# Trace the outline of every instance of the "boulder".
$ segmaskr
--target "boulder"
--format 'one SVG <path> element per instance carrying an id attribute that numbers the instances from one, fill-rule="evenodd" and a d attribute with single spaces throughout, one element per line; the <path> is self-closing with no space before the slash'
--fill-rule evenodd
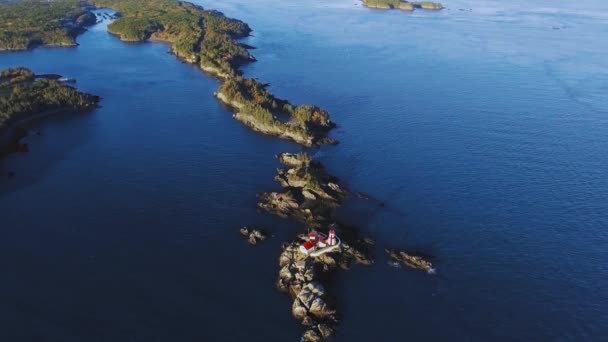
<path id="1" fill-rule="evenodd" d="M 292 309 L 294 316 L 299 319 L 303 319 L 306 314 L 310 314 L 316 318 L 324 318 L 331 315 L 333 315 L 337 312 L 325 301 L 325 291 L 322 285 L 316 281 L 312 281 L 304 286 L 294 301 Z"/>
<path id="2" fill-rule="evenodd" d="M 316 329 L 309 329 L 305 331 L 302 337 L 302 341 L 307 342 L 320 342 L 324 340 L 322 338 Z"/>
<path id="3" fill-rule="evenodd" d="M 316 327 L 323 338 L 327 339 L 332 336 L 333 336 L 334 332 L 335 329 L 325 324 L 320 324 Z"/>

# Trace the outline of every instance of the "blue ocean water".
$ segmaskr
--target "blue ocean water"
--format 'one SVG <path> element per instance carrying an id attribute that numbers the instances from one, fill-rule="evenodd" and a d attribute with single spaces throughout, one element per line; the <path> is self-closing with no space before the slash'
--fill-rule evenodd
<path id="1" fill-rule="evenodd" d="M 250 23 L 254 35 L 247 39 L 259 61 L 244 67 L 245 74 L 271 84 L 271 91 L 296 103 L 313 103 L 329 110 L 339 126 L 334 134 L 340 145 L 311 151 L 350 187 L 386 203 L 385 207 L 353 201 L 344 207 L 340 215 L 377 239 L 376 265 L 341 273 L 331 286 L 343 315 L 337 341 L 466 340 L 600 341 L 608 338 L 607 242 L 608 148 L 608 5 L 598 0 L 561 4 L 550 1 L 446 1 L 444 12 L 372 11 L 351 0 L 281 2 L 228 0 L 196 2 Z M 94 341 L 239 340 L 280 341 L 297 340 L 301 329 L 290 316 L 290 301 L 274 289 L 280 243 L 293 235 L 298 225 L 256 212 L 255 193 L 278 188 L 273 179 L 277 152 L 299 150 L 299 146 L 252 133 L 232 119 L 230 113 L 211 96 L 219 83 L 168 54 L 166 44 L 124 44 L 106 33 L 102 23 L 80 37 L 76 49 L 37 49 L 31 52 L 0 54 L 0 67 L 24 65 L 39 73 L 59 73 L 78 79 L 78 88 L 103 96 L 102 107 L 91 114 L 57 117 L 35 124 L 43 135 L 28 137 L 31 152 L 3 160 L 1 166 L 16 171 L 15 179 L 0 182 L 0 213 L 3 217 L 0 268 L 6 279 L 0 283 L 0 339 L 16 341 Z M 414 249 L 434 255 L 438 270 L 435 276 L 386 266 L 382 252 L 384 246 Z M 252 249 L 237 236 L 239 225 L 256 224 L 272 230 L 276 237 Z"/>

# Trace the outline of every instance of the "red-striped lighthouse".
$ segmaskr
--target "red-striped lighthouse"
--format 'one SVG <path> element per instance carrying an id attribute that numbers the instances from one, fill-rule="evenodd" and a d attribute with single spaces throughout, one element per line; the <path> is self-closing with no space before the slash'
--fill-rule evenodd
<path id="1" fill-rule="evenodd" d="M 332 246 L 336 244 L 336 241 L 335 232 L 333 228 L 330 228 L 329 233 L 329 235 L 327 239 L 327 244 L 328 246 Z"/>

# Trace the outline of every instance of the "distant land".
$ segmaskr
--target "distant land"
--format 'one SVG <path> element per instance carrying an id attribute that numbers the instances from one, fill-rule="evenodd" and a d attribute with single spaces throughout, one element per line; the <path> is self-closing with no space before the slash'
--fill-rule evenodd
<path id="1" fill-rule="evenodd" d="M 88 11 L 79 0 L 56 0 L 51 2 L 31 0 L 24 0 L 16 2 L 0 3 L 0 50 L 22 50 L 41 45 L 48 46 L 76 46 L 75 37 L 84 31 L 85 27 L 96 23 L 95 15 Z"/>
<path id="2" fill-rule="evenodd" d="M 400 0 L 362 0 L 363 4 L 368 8 L 381 9 L 398 9 L 406 11 L 414 11 L 416 8 L 428 10 L 440 10 L 444 8 L 441 3 L 427 1 L 419 2 L 411 2 Z"/>

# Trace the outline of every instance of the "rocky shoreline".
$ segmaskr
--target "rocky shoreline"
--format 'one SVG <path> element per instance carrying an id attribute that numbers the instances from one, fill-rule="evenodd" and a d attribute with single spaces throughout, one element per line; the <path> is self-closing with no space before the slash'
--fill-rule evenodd
<path id="1" fill-rule="evenodd" d="M 57 81 L 62 77 L 58 75 L 37 75 L 25 68 L 13 68 L 0 71 L 0 158 L 15 152 L 26 152 L 28 149 L 27 145 L 20 142 L 27 134 L 26 126 L 33 121 L 52 115 L 60 113 L 73 113 L 90 111 L 96 108 L 100 98 L 96 96 L 79 91 L 63 82 Z"/>
<path id="2" fill-rule="evenodd" d="M 289 153 L 283 153 L 278 156 L 279 161 L 289 169 L 278 169 L 275 179 L 285 191 L 277 192 L 262 193 L 258 195 L 259 200 L 258 207 L 268 212 L 284 218 L 293 217 L 311 228 L 320 228 L 331 223 L 335 220 L 335 209 L 339 207 L 347 196 L 347 192 L 338 185 L 338 179 L 326 173 L 324 168 L 320 163 L 304 153 L 293 154 Z"/>

